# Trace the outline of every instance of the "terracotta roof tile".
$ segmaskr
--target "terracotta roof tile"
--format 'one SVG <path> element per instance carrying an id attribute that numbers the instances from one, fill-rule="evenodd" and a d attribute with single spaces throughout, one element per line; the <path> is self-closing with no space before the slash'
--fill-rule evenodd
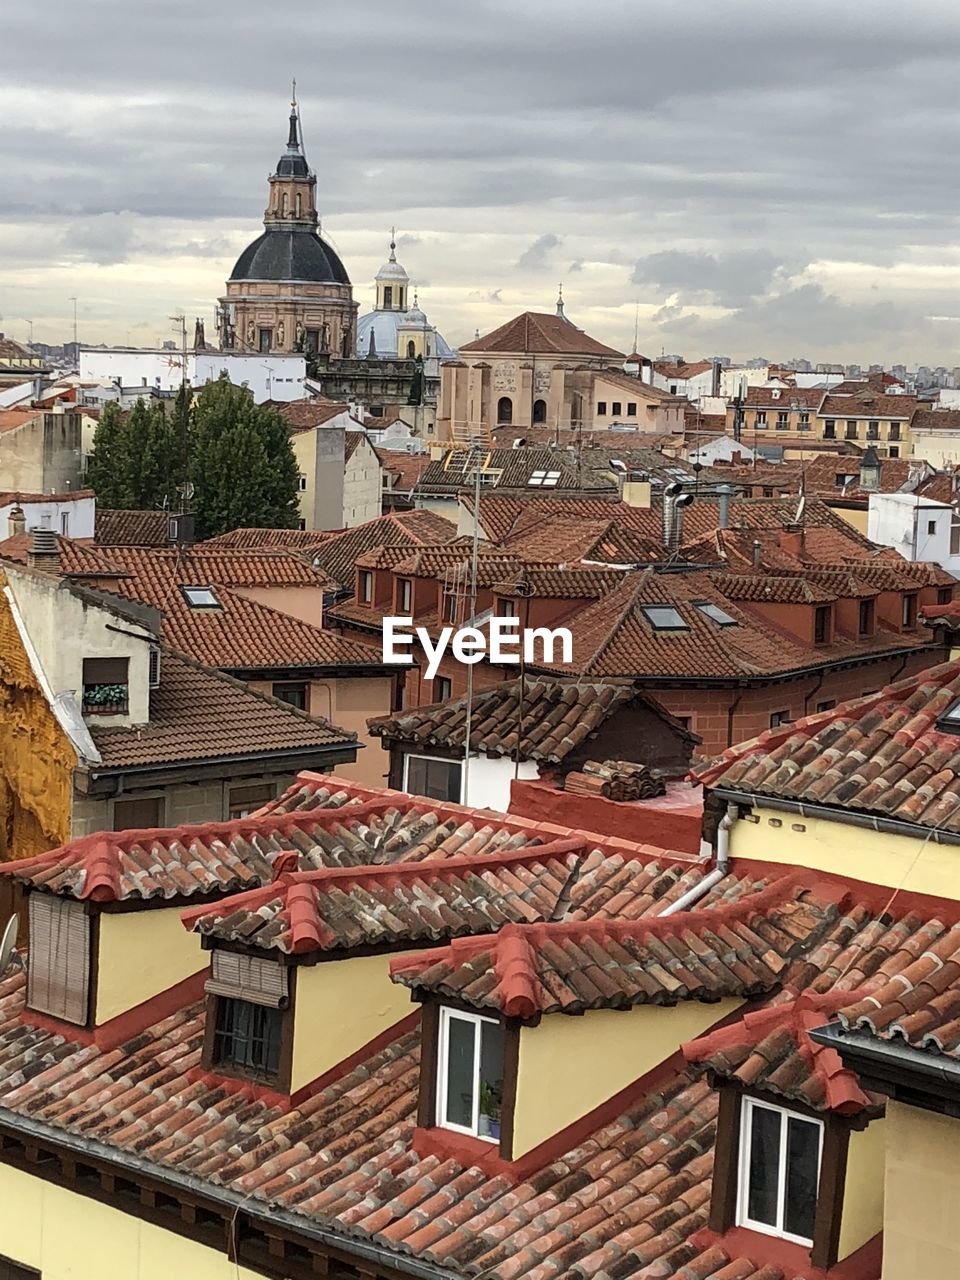
<path id="1" fill-rule="evenodd" d="M 91 541 L 76 539 L 57 535 L 57 545 L 59 556 L 60 572 L 72 578 L 121 578 L 125 572 L 108 553 L 93 545 Z M 23 565 L 27 565 L 31 542 L 31 534 L 22 534 L 9 537 L 0 542 L 0 558 Z"/>
<path id="2" fill-rule="evenodd" d="M 545 313 L 525 312 L 492 331 L 460 347 L 461 354 L 494 352 L 521 353 L 568 354 L 606 357 L 623 362 L 623 354 L 595 340 L 561 316 Z"/>
<path id="3" fill-rule="evenodd" d="M 112 510 L 98 507 L 96 511 L 96 525 L 95 534 L 96 542 L 102 545 L 123 545 L 159 547 L 169 545 L 168 527 L 169 513 L 165 511 L 143 510 Z"/>
<path id="4" fill-rule="evenodd" d="M 430 511 L 412 511 L 385 515 L 364 524 L 332 535 L 315 554 L 314 563 L 344 587 L 353 588 L 355 579 L 354 571 L 357 559 L 365 553 L 384 547 L 412 547 L 445 543 L 457 536 L 456 524 Z"/>

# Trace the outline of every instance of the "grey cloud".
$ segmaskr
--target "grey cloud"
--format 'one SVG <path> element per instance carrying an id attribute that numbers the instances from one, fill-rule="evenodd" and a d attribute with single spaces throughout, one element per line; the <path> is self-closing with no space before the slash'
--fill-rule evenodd
<path id="1" fill-rule="evenodd" d="M 653 285 L 663 293 L 690 302 L 700 301 L 715 302 L 725 307 L 738 308 L 750 300 L 766 295 L 776 282 L 803 269 L 808 263 L 797 257 L 791 263 L 763 248 L 715 255 L 703 252 L 661 251 L 636 262 L 630 283 Z"/>
<path id="2" fill-rule="evenodd" d="M 528 270 L 536 271 L 545 269 L 549 264 L 552 252 L 561 243 L 559 238 L 553 233 L 546 233 L 539 236 L 524 252 L 516 263 L 516 268 L 521 271 Z"/>

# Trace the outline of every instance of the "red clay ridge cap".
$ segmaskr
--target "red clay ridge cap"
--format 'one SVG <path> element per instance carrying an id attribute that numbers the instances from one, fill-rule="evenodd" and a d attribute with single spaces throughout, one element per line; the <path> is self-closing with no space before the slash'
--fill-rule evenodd
<path id="1" fill-rule="evenodd" d="M 537 974 L 535 952 L 528 937 L 513 925 L 507 925 L 498 933 L 494 968 L 498 987 L 502 993 L 501 1002 L 502 1011 L 507 1017 L 532 1018 L 542 1006 L 544 991 Z"/>
<path id="2" fill-rule="evenodd" d="M 301 883 L 288 885 L 285 900 L 285 913 L 289 922 L 291 941 L 290 951 L 295 954 L 301 954 L 328 946 L 335 941 L 335 936 L 325 925 L 318 912 L 316 895 L 311 885 Z"/>
<path id="3" fill-rule="evenodd" d="M 80 898 L 100 902 L 116 901 L 122 898 L 119 863 L 116 850 L 109 845 L 105 838 L 100 837 L 95 843 L 90 856 L 86 863 L 86 871 L 83 888 L 79 895 Z"/>

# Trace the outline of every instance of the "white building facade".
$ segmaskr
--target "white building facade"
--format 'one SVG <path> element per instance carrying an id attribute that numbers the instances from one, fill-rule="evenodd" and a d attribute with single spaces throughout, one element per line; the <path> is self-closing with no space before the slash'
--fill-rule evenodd
<path id="1" fill-rule="evenodd" d="M 876 543 L 893 548 L 910 561 L 936 564 L 960 579 L 960 515 L 954 507 L 909 493 L 877 494 L 870 495 L 869 503 L 867 536 Z"/>
<path id="2" fill-rule="evenodd" d="M 185 378 L 195 390 L 216 379 L 225 372 L 232 384 L 249 387 L 257 404 L 270 399 L 283 402 L 303 399 L 307 359 L 300 353 L 284 354 L 232 351 L 181 351 L 173 349 L 116 348 L 80 348 L 80 382 L 110 382 L 132 392 L 141 387 L 145 395 L 151 393 L 169 394 L 177 392 Z"/>

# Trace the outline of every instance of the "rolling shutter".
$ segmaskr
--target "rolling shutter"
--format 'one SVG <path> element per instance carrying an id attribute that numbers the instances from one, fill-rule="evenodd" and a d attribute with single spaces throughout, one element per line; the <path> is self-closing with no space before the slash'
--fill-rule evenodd
<path id="1" fill-rule="evenodd" d="M 74 1024 L 85 1025 L 88 1017 L 90 958 L 90 920 L 82 903 L 40 892 L 29 894 L 30 932 L 27 1006 L 33 1009 Z"/>
<path id="2" fill-rule="evenodd" d="M 212 957 L 211 976 L 204 989 L 209 993 L 275 1008 L 279 1008 L 288 995 L 287 969 L 276 961 L 219 950 L 215 950 Z"/>

